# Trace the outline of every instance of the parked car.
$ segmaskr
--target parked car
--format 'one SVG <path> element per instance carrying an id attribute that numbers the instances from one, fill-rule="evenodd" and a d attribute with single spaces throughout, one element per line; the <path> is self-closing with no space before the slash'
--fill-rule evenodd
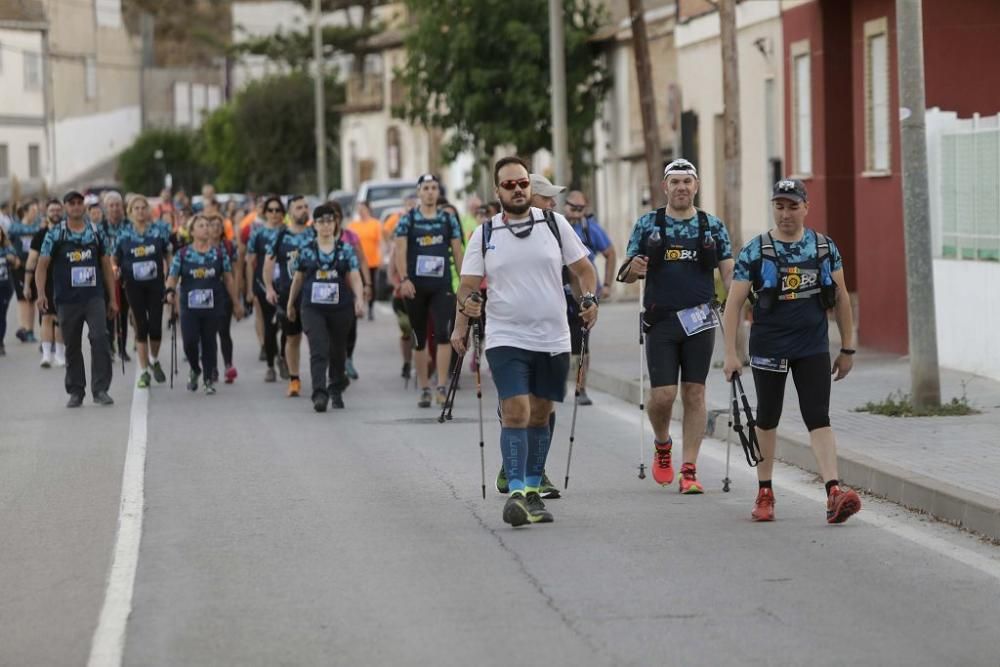
<path id="1" fill-rule="evenodd" d="M 356 202 L 367 202 L 374 218 L 381 220 L 384 213 L 393 209 L 402 207 L 404 199 L 408 196 L 415 196 L 416 192 L 415 179 L 392 179 L 388 180 L 371 180 L 363 182 L 360 186 L 356 198 Z"/>

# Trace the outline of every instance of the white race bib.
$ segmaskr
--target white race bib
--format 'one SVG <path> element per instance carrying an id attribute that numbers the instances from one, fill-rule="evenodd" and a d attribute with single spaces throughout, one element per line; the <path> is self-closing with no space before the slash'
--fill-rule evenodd
<path id="1" fill-rule="evenodd" d="M 25 236 L 21 237 L 21 241 L 22 249 L 24 253 L 29 253 L 31 244 L 33 238 L 29 236 Z"/>
<path id="2" fill-rule="evenodd" d="M 314 282 L 312 286 L 310 303 L 322 305 L 338 305 L 340 295 L 339 291 L 340 287 L 339 283 L 326 283 Z"/>
<path id="3" fill-rule="evenodd" d="M 774 372 L 783 373 L 788 373 L 788 360 L 780 358 L 767 358 L 756 356 L 751 356 L 750 364 L 752 368 Z"/>
<path id="4" fill-rule="evenodd" d="M 158 276 L 157 268 L 157 264 L 155 260 L 148 260 L 140 262 L 136 262 L 132 264 L 133 272 L 133 276 L 136 281 L 149 281 L 154 279 Z"/>
<path id="5" fill-rule="evenodd" d="M 84 267 L 71 267 L 71 286 L 75 288 L 96 287 L 96 267 L 82 266 Z"/>
<path id="6" fill-rule="evenodd" d="M 440 278 L 444 276 L 445 266 L 445 258 L 437 256 L 418 255 L 416 265 L 416 276 L 422 277 Z"/>
<path id="7" fill-rule="evenodd" d="M 676 312 L 678 317 L 687 336 L 689 336 L 717 327 L 719 323 L 715 315 L 715 311 L 707 303 Z"/>
<path id="8" fill-rule="evenodd" d="M 188 294 L 188 308 L 193 309 L 214 309 L 214 289 L 193 289 Z"/>
<path id="9" fill-rule="evenodd" d="M 273 272 L 273 281 L 280 281 L 281 272 L 281 268 L 280 264 L 276 263 L 275 262 Z"/>

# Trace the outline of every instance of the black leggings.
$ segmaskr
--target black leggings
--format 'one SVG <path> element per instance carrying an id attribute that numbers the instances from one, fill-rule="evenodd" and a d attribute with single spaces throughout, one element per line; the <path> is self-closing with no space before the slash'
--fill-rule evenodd
<path id="1" fill-rule="evenodd" d="M 219 323 L 219 332 L 218 332 L 223 359 L 225 367 L 232 367 L 233 357 L 233 342 L 231 334 L 231 327 L 233 311 L 233 303 L 228 297 L 224 297 L 223 313 Z"/>
<path id="2" fill-rule="evenodd" d="M 135 338 L 136 342 L 157 341 L 162 340 L 162 329 L 164 285 L 158 280 L 150 281 L 127 281 L 122 288 L 131 307 L 136 329 Z"/>
<path id="3" fill-rule="evenodd" d="M 276 317 L 276 307 L 268 302 L 265 295 L 256 292 L 257 301 L 263 321 L 264 337 L 264 345 L 267 367 L 273 367 L 275 358 L 278 354 L 278 323 Z"/>
<path id="4" fill-rule="evenodd" d="M 181 327 L 184 351 L 191 369 L 197 373 L 203 373 L 204 377 L 211 378 L 217 369 L 217 345 L 216 338 L 218 334 L 221 315 L 215 311 L 210 311 L 203 313 L 194 313 L 188 309 L 183 309 L 181 315 Z"/>
<path id="5" fill-rule="evenodd" d="M 433 334 L 438 345 L 447 345 L 449 340 L 455 311 L 455 295 L 450 289 L 430 290 L 418 288 L 414 297 L 405 301 L 415 339 L 414 349 L 419 352 L 426 348 L 429 330 L 428 323 L 433 324 Z"/>
<path id="6" fill-rule="evenodd" d="M 357 341 L 358 327 L 358 319 L 352 317 L 349 331 L 347 337 L 346 353 L 348 358 L 352 358 L 353 356 Z"/>
<path id="7" fill-rule="evenodd" d="M 799 400 L 800 413 L 809 432 L 830 426 L 829 409 L 831 390 L 831 364 L 829 352 L 789 361 L 789 366 L 795 385 Z M 787 373 L 782 373 L 754 368 L 752 369 L 757 395 L 757 426 L 762 429 L 769 430 L 776 428 L 780 420 L 783 404 Z"/>

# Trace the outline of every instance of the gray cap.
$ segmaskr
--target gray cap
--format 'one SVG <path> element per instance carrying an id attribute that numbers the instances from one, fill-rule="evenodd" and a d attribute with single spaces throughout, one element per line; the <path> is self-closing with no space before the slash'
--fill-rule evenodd
<path id="1" fill-rule="evenodd" d="M 772 193 L 772 201 L 776 199 L 782 198 L 800 202 L 808 202 L 807 190 L 803 181 L 796 179 L 784 179 L 779 181 L 774 185 Z"/>
<path id="2" fill-rule="evenodd" d="M 551 183 L 548 179 L 541 175 L 532 173 L 530 178 L 532 193 L 546 197 L 555 197 L 565 191 L 568 188 L 565 186 L 557 186 Z"/>

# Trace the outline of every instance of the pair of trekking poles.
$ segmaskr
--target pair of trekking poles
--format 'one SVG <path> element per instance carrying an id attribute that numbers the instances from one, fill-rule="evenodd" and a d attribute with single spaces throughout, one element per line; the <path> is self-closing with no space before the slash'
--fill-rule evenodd
<path id="1" fill-rule="evenodd" d="M 482 498 L 486 498 L 485 455 L 481 373 L 482 336 L 481 318 L 477 318 L 472 324 L 473 352 L 475 361 L 474 370 L 478 408 L 479 444 L 481 459 L 481 486 Z M 583 327 L 581 349 L 578 362 L 573 412 L 569 442 L 564 488 L 568 488 L 573 447 L 575 440 L 575 430 L 579 397 L 581 393 L 583 370 L 586 366 L 586 359 L 589 354 L 589 330 Z M 439 423 L 453 420 L 453 407 L 465 354 L 459 356 L 451 377 L 444 406 L 438 419 Z M 479 302 L 479 294 L 473 294 L 470 298 Z"/>
<path id="2" fill-rule="evenodd" d="M 742 448 L 749 467 L 756 467 L 763 459 L 756 432 L 756 423 L 739 374 L 735 371 L 729 379 L 731 388 L 726 441 L 726 465 L 722 491 L 729 492 L 731 483 L 730 472 L 731 433 L 735 430 L 738 434 Z M 645 367 L 645 327 L 643 301 L 641 295 L 638 302 L 639 381 L 639 453 L 638 476 L 640 480 L 645 479 L 645 442 L 645 405 L 644 401 Z M 717 305 L 713 304 L 712 309 L 723 335 L 721 314 Z M 741 407 L 746 421 L 746 433 L 740 417 Z M 640 278 L 640 295 L 644 294 L 644 280 Z"/>

